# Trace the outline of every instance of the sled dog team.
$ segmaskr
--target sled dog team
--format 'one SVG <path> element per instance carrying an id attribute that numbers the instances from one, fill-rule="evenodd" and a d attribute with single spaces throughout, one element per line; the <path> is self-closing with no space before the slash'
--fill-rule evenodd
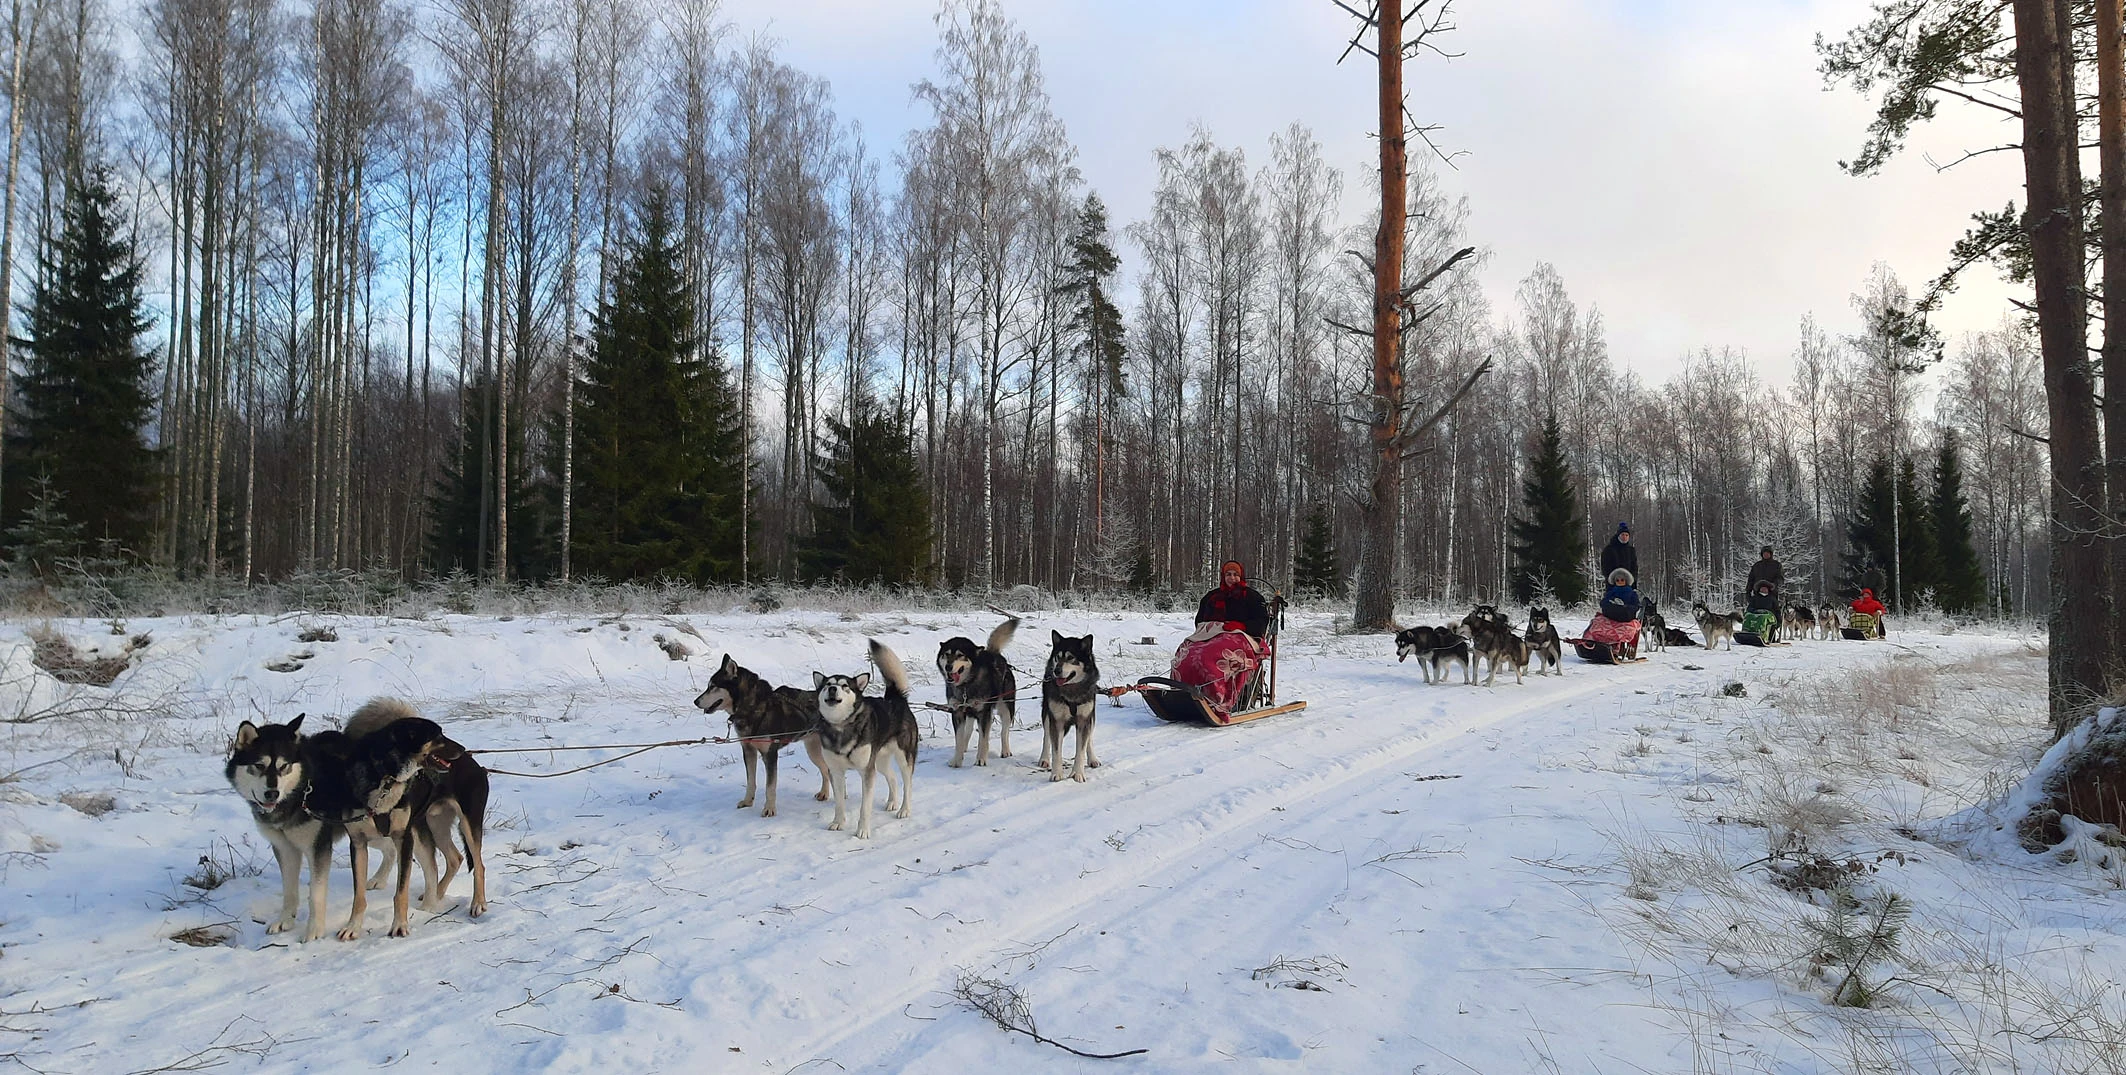
<path id="1" fill-rule="evenodd" d="M 266 932 L 283 933 L 296 923 L 301 870 L 309 865 L 309 920 L 302 941 L 323 937 L 331 851 L 344 835 L 350 848 L 353 900 L 349 918 L 336 934 L 343 941 L 361 936 L 369 889 L 380 889 L 396 867 L 392 937 L 408 935 L 410 866 L 417 859 L 423 874 L 422 910 L 439 913 L 460 866 L 469 863 L 474 887 L 468 914 L 477 918 L 487 910 L 483 841 L 489 774 L 469 752 L 402 700 L 378 697 L 356 710 L 342 730 L 302 735 L 303 714 L 284 724 L 242 722 L 225 763 L 225 778 L 249 807 L 258 830 L 272 847 L 282 880 L 282 911 Z M 755 804 L 758 767 L 766 767 L 765 817 L 776 813 L 777 759 L 781 747 L 801 742 L 824 779 L 815 799 L 835 802 L 830 831 L 846 828 L 846 781 L 852 769 L 862 774 L 855 837 L 871 838 L 875 783 L 882 775 L 888 788 L 885 808 L 904 820 L 911 815 L 912 779 L 919 742 L 906 671 L 893 650 L 872 639 L 868 651 L 886 691 L 882 697 L 865 695 L 872 676 L 813 673 L 812 689 L 770 685 L 727 654 L 694 704 L 706 713 L 725 712 L 742 749 L 747 784 L 739 809 Z M 988 765 L 990 730 L 1001 712 L 999 757 L 1011 757 L 1010 728 L 1015 712 L 1016 678 L 1003 653 L 1020 623 L 1015 617 L 996 627 L 982 647 L 961 636 L 941 643 L 938 656 L 957 746 L 950 766 L 962 766 L 970 738 L 978 736 L 975 765 Z M 1051 782 L 1063 779 L 1062 739 L 1074 735 L 1073 780 L 1085 782 L 1087 768 L 1100 766 L 1091 742 L 1099 688 L 1093 636 L 1071 637 L 1056 632 L 1041 681 L 1043 746 L 1039 768 L 1049 769 Z M 381 843 L 386 855 L 372 875 L 366 871 L 370 843 Z M 450 837 L 453 825 L 464 845 L 462 856 Z M 439 878 L 434 860 L 439 850 L 445 862 Z"/>
<path id="2" fill-rule="evenodd" d="M 1562 674 L 1562 640 L 1545 607 L 1531 607 L 1526 630 L 1516 635 L 1510 616 L 1491 604 L 1478 604 L 1459 624 L 1413 626 L 1395 635 L 1398 663 L 1416 658 L 1426 683 L 1446 683 L 1449 670 L 1459 665 L 1465 684 L 1474 684 L 1480 670 L 1484 675 L 1484 685 L 1491 685 L 1502 662 L 1511 668 L 1518 684 L 1533 662 L 1536 673 Z M 1816 609 L 1796 604 L 1780 610 L 1781 625 L 1790 638 L 1836 639 L 1845 621 L 1838 606 L 1828 604 Z M 1642 635 L 1648 649 L 1700 646 L 1686 632 L 1670 627 L 1652 598 L 1641 598 Z M 1692 605 L 1693 617 L 1709 649 L 1724 643 L 1730 650 L 1744 617 L 1738 612 L 1714 612 L 1701 601 Z"/>

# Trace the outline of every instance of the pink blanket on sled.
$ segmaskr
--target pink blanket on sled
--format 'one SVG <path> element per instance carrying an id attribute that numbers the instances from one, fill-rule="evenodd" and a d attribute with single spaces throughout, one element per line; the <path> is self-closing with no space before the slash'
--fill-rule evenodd
<path id="1" fill-rule="evenodd" d="M 1176 653 L 1171 679 L 1200 688 L 1206 700 L 1222 716 L 1230 715 L 1249 674 L 1253 672 L 1262 659 L 1262 643 L 1241 631 L 1224 631 L 1208 634 L 1200 630 L 1183 642 Z"/>

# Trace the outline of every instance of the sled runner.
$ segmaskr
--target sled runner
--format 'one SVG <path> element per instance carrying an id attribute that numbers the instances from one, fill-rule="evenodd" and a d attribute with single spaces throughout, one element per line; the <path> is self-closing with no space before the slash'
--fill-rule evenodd
<path id="1" fill-rule="evenodd" d="M 1140 693 L 1154 714 L 1166 721 L 1206 723 L 1223 727 L 1305 709 L 1306 701 L 1276 704 L 1276 641 L 1286 605 L 1281 593 L 1255 579 L 1247 580 L 1269 590 L 1270 621 L 1261 642 L 1261 659 L 1244 673 L 1245 679 L 1230 706 L 1221 706 L 1202 685 L 1186 682 L 1180 675 L 1185 658 L 1178 654 L 1173 676 L 1145 676 L 1134 684 L 1107 689 L 1108 696 L 1117 698 L 1126 693 Z M 1208 641 L 1214 642 L 1242 633 L 1229 631 Z M 1189 646 L 1185 642 L 1182 654 L 1188 654 Z"/>
<path id="2" fill-rule="evenodd" d="M 1869 613 L 1851 612 L 1846 625 L 1840 629 L 1844 639 L 1857 640 L 1875 640 L 1881 637 L 1877 618 Z"/>

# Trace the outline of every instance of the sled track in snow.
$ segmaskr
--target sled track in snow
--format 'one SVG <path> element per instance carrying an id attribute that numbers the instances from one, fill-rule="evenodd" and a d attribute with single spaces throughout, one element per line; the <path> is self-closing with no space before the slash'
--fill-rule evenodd
<path id="1" fill-rule="evenodd" d="M 880 1021 L 903 1018 L 903 1006 L 949 991 L 951 968 L 983 965 L 1011 946 L 1038 943 L 1074 925 L 1106 921 L 1144 900 L 1169 898 L 1168 874 L 1186 873 L 1196 861 L 1232 855 L 1232 838 L 1286 811 L 1295 823 L 1314 816 L 1325 803 L 1376 789 L 1369 781 L 1477 732 L 1620 687 L 1618 677 L 1605 675 L 1534 681 L 1558 689 L 1540 690 L 1481 716 L 1410 727 L 1384 740 L 1374 740 L 1382 728 L 1409 719 L 1388 712 L 1353 719 L 1332 702 L 1290 722 L 1212 730 L 1162 724 L 1112 745 L 1118 759 L 1096 769 L 1089 785 L 1063 784 L 1018 791 L 986 811 L 940 817 L 918 801 L 913 822 L 930 830 L 901 840 L 890 817 L 878 823 L 879 847 L 836 856 L 821 871 L 848 865 L 853 872 L 804 894 L 826 908 L 851 908 L 869 895 L 876 901 L 877 876 L 852 862 L 883 850 L 936 862 L 933 855 L 949 849 L 956 860 L 1029 871 L 1021 887 L 1047 893 L 1050 899 L 1012 905 L 1008 916 L 977 920 L 989 928 L 956 932 L 949 947 L 932 938 L 904 937 L 910 951 L 894 954 L 887 945 L 870 952 L 873 958 L 907 960 L 907 986 L 889 996 L 868 996 L 865 1011 L 827 1021 L 833 1030 L 774 1038 L 782 1061 L 835 1057 L 843 1044 L 867 1039 Z M 1041 845 L 1050 821 L 1125 806 L 1132 822 L 1145 825 L 1146 836 L 1129 839 L 1126 853 L 1104 856 L 1096 873 L 1069 850 L 1043 854 Z M 1298 759 L 1316 763 L 1275 784 L 1252 788 L 1217 785 L 1220 762 L 1286 745 L 1318 730 L 1325 751 L 1308 751 Z M 907 904 L 929 911 L 953 909 L 949 899 L 939 898 L 940 877 L 929 877 L 880 901 L 891 913 L 877 922 L 852 921 L 846 911 L 832 920 L 853 935 L 902 940 Z M 961 774 L 940 766 L 927 774 L 932 806 L 938 802 L 940 785 Z M 1307 721 L 1336 720 L 1341 727 L 1315 730 Z M 1411 697 L 1422 703 L 1431 692 L 1419 686 Z M 1343 745 L 1370 742 L 1360 750 L 1339 749 Z"/>

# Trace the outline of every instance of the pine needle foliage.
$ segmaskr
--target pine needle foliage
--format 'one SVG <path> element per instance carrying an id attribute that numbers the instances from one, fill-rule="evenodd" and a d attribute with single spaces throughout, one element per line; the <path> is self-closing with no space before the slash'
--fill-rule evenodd
<path id="1" fill-rule="evenodd" d="M 1834 1005 L 1852 1007 L 1874 1007 L 1882 998 L 1882 983 L 1869 981 L 1871 973 L 1882 963 L 1897 958 L 1902 929 L 1912 913 L 1910 901 L 1895 893 L 1887 892 L 1867 897 L 1856 896 L 1847 888 L 1830 890 L 1831 904 L 1825 916 L 1804 921 L 1817 946 L 1815 961 L 1825 975 L 1837 979 L 1829 998 Z"/>
<path id="2" fill-rule="evenodd" d="M 1585 520 L 1581 513 L 1562 446 L 1562 435 L 1554 414 L 1546 420 L 1523 489 L 1523 511 L 1511 520 L 1513 562 L 1511 584 L 1516 600 L 1525 603 L 1546 590 L 1565 606 L 1577 606 L 1587 599 Z"/>

